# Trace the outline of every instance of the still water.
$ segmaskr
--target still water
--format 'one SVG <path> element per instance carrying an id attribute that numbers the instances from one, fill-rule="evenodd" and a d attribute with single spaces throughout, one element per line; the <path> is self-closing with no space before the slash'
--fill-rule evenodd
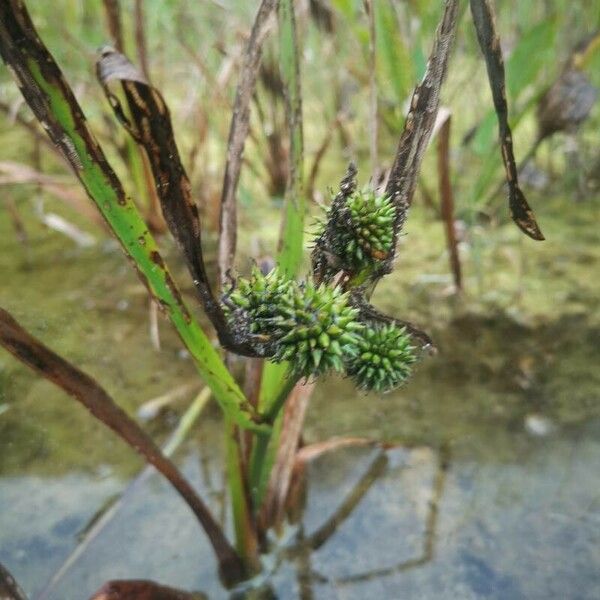
<path id="1" fill-rule="evenodd" d="M 426 359 L 411 382 L 400 392 L 382 397 L 359 394 L 343 379 L 328 379 L 318 386 L 310 407 L 305 437 L 308 442 L 345 434 L 390 442 L 392 449 L 348 448 L 320 456 L 308 468 L 306 501 L 300 522 L 286 526 L 265 563 L 271 596 L 283 599 L 488 599 L 600 599 L 600 328 L 586 310 L 577 307 L 537 322 L 507 310 L 458 310 L 432 322 L 439 355 Z M 146 578 L 220 599 L 231 597 L 220 585 L 209 546 L 188 508 L 160 478 L 151 473 L 132 484 L 143 468 L 141 461 L 77 405 L 0 352 L 0 559 L 31 597 L 52 600 L 85 600 L 108 579 Z M 148 340 L 148 310 L 143 291 L 114 245 L 100 242 L 92 249 L 67 249 L 49 233 L 38 232 L 31 243 L 31 263 L 24 254 L 14 261 L 15 243 L 2 236 L 2 267 L 11 282 L 0 290 L 0 302 L 44 341 L 93 374 L 132 415 L 148 399 L 194 380 L 194 369 L 166 322 L 160 324 L 161 351 L 154 350 Z M 210 406 L 175 458 L 225 524 L 230 516 L 224 496 L 223 442 L 218 411 Z M 160 441 L 164 441 L 192 396 L 188 395 L 145 426 Z M 124 499 L 92 540 L 85 534 L 122 493 Z"/>

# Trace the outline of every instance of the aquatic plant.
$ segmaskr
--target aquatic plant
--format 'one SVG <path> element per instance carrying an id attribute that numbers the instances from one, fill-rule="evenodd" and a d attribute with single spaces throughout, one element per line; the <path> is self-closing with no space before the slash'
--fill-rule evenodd
<path id="1" fill-rule="evenodd" d="M 300 64 L 293 0 L 262 0 L 246 47 L 232 114 L 220 209 L 219 270 L 223 294 L 215 293 L 204 263 L 201 219 L 175 138 L 168 105 L 158 89 L 119 51 L 105 46 L 96 64 L 98 79 L 115 114 L 146 161 L 166 225 L 183 253 L 199 302 L 217 334 L 221 351 L 259 360 L 260 384 L 245 393 L 184 300 L 140 211 L 129 198 L 88 125 L 78 101 L 55 60 L 38 35 L 23 1 L 0 1 L 0 51 L 29 106 L 69 165 L 132 263 L 152 298 L 170 319 L 224 415 L 227 438 L 227 472 L 236 536 L 235 548 L 186 481 L 135 422 L 122 412 L 98 384 L 28 334 L 8 313 L 0 312 L 0 344 L 87 406 L 92 413 L 159 468 L 191 506 L 210 539 L 225 583 L 233 584 L 260 570 L 260 554 L 267 546 L 266 532 L 276 521 L 286 501 L 291 479 L 276 474 L 290 471 L 290 452 L 279 453 L 284 441 L 294 449 L 298 447 L 302 422 L 285 430 L 281 417 L 294 400 L 292 392 L 305 389 L 295 383 L 335 371 L 348 373 L 363 390 L 386 391 L 404 383 L 418 355 L 417 347 L 431 346 L 428 336 L 412 325 L 378 312 L 369 300 L 378 281 L 392 271 L 399 238 L 411 204 L 423 155 L 433 130 L 458 19 L 458 0 L 446 0 L 422 82 L 415 89 L 385 189 L 367 188 L 357 193 L 356 166 L 350 164 L 313 245 L 310 273 L 301 281 L 305 212 Z M 249 125 L 249 113 L 270 18 L 278 6 L 279 58 L 289 144 L 289 170 L 284 203 L 281 244 L 276 260 L 278 268 L 264 274 L 256 268 L 248 278 L 231 278 L 237 242 L 236 192 Z M 503 64 L 489 0 L 471 0 L 471 9 L 490 78 L 501 134 L 502 155 L 508 176 L 510 210 L 517 225 L 535 240 L 543 237 L 519 187 L 507 117 Z"/>

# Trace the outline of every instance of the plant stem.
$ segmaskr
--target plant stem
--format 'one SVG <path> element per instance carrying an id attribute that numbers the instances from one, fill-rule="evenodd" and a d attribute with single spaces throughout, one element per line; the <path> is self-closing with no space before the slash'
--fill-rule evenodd
<path id="1" fill-rule="evenodd" d="M 227 480 L 231 501 L 236 543 L 236 548 L 244 563 L 248 574 L 258 573 L 260 569 L 259 550 L 255 521 L 250 508 L 250 500 L 247 485 L 245 463 L 240 442 L 240 429 L 229 421 L 226 425 L 226 456 Z"/>
<path id="2" fill-rule="evenodd" d="M 286 378 L 282 387 L 272 403 L 267 408 L 264 414 L 265 422 L 272 426 L 268 433 L 260 433 L 255 436 L 255 443 L 251 455 L 249 476 L 250 480 L 252 503 L 255 513 L 259 510 L 266 488 L 272 460 L 268 460 L 269 448 L 278 437 L 278 428 L 275 423 L 290 393 L 300 378 L 291 374 L 288 367 Z"/>

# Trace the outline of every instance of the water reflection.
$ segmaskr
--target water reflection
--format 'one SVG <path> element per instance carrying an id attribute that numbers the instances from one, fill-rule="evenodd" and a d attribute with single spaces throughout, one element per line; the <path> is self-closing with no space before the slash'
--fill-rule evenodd
<path id="1" fill-rule="evenodd" d="M 279 598 L 360 598 L 371 597 L 434 598 L 521 598 L 552 597 L 593 598 L 600 585 L 600 420 L 575 427 L 563 427 L 544 438 L 534 437 L 524 428 L 516 432 L 509 429 L 486 443 L 497 447 L 501 461 L 489 460 L 493 447 L 480 454 L 477 449 L 487 440 L 468 437 L 438 449 L 423 447 L 393 449 L 386 452 L 363 448 L 350 448 L 319 457 L 308 469 L 308 489 L 302 519 L 283 533 L 266 563 L 272 593 Z M 50 600 L 87 598 L 106 581 L 117 578 L 150 578 L 175 587 L 206 592 L 210 598 L 229 598 L 216 577 L 214 560 L 189 510 L 162 480 L 152 474 L 135 486 L 116 515 L 45 595 Z M 77 536 L 96 507 L 122 487 L 122 483 L 110 477 L 102 479 L 74 474 L 47 480 L 28 476 L 3 479 L 0 488 L 0 561 L 8 566 L 29 594 L 35 596 L 77 545 Z M 213 498 L 213 510 L 222 509 L 220 446 L 215 423 L 205 423 L 195 440 L 189 442 L 180 460 L 187 475 L 200 490 Z"/>

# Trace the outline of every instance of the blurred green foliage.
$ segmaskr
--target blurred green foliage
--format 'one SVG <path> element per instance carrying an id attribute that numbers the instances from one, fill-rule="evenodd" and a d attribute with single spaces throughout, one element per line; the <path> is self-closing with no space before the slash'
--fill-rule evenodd
<path id="1" fill-rule="evenodd" d="M 195 193 L 204 212 L 206 229 L 215 230 L 230 114 L 240 54 L 257 4 L 237 0 L 230 2 L 187 3 L 174 0 L 156 0 L 145 3 L 145 28 L 151 77 L 169 104 L 182 153 Z M 320 26 L 307 10 L 299 10 L 298 21 L 302 58 L 301 70 L 305 144 L 305 171 L 307 175 L 336 115 L 342 115 L 342 122 L 318 167 L 314 188 L 320 198 L 336 185 L 350 156 L 358 162 L 360 183 L 368 181 L 367 160 L 369 153 L 369 25 L 363 0 L 320 0 L 331 11 L 333 27 L 331 32 Z M 599 3 L 554 0 L 538 3 L 497 0 L 498 24 L 506 60 L 507 84 L 517 160 L 525 154 L 535 137 L 535 104 L 559 74 L 573 47 L 600 25 Z M 500 198 L 489 198 L 502 179 L 501 162 L 496 141 L 497 129 L 485 73 L 468 11 L 464 5 L 458 36 L 442 101 L 453 112 L 452 164 L 457 214 L 471 227 L 477 212 L 504 206 Z M 378 150 L 382 168 L 390 165 L 413 86 L 423 74 L 441 4 L 433 0 L 380 0 L 373 2 L 376 37 L 376 75 L 379 124 Z M 132 181 L 124 148 L 126 135 L 114 124 L 93 74 L 94 51 L 109 39 L 102 3 L 77 0 L 58 0 L 54 3 L 37 3 L 30 8 L 37 27 L 71 83 L 113 165 L 131 193 L 139 195 L 140 182 Z M 252 130 L 239 189 L 241 244 L 255 243 L 253 253 L 275 254 L 278 234 L 276 205 L 270 197 L 268 163 L 262 159 L 278 135 L 285 155 L 288 142 L 282 118 L 261 119 L 255 105 L 252 111 Z M 8 115 L 0 115 L 1 157 L 31 164 L 35 153 L 31 137 L 22 129 L 14 127 Z M 590 172 L 597 157 L 592 154 L 600 124 L 598 106 L 580 132 L 584 170 Z M 126 53 L 136 62 L 132 0 L 121 2 Z M 566 170 L 561 137 L 549 147 L 542 147 L 541 154 L 553 154 L 552 175 L 559 183 Z M 13 108 L 19 95 L 5 70 L 0 70 L 0 101 Z M 267 117 L 283 104 L 263 84 L 256 96 Z M 45 172 L 64 173 L 64 165 L 44 148 L 41 161 Z M 594 84 L 600 87 L 600 52 L 594 54 L 584 70 Z M 422 177 L 428 189 L 435 189 L 435 162 L 428 151 Z M 264 56 L 273 56 L 279 40 L 272 34 Z M 58 208 L 71 220 L 80 222 L 68 209 Z M 472 134 L 469 144 L 461 143 L 466 134 Z M 28 118 L 27 108 L 20 108 L 18 113 Z M 30 195 L 31 187 L 22 189 L 24 198 Z M 261 229 L 260 241 L 255 244 L 257 227 Z M 508 218 L 503 210 L 500 222 Z"/>

